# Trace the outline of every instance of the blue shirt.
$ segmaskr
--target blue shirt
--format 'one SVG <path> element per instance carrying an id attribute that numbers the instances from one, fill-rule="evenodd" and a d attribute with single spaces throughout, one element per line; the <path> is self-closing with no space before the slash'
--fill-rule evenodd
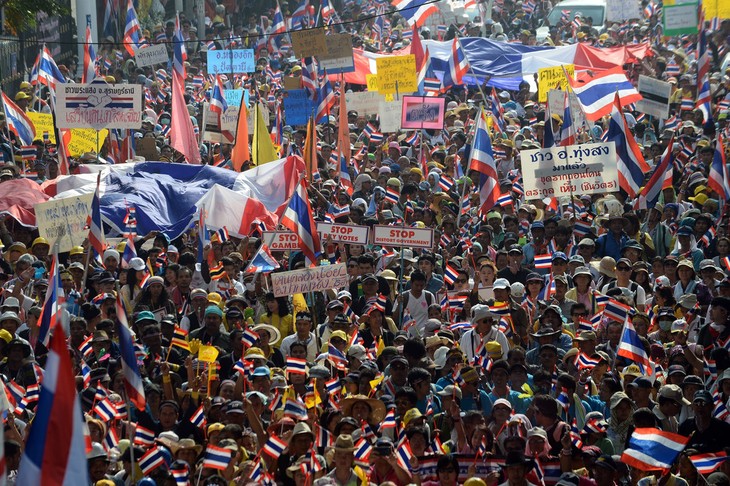
<path id="1" fill-rule="evenodd" d="M 596 256 L 599 257 L 609 256 L 613 258 L 617 261 L 621 258 L 621 249 L 628 240 L 628 236 L 622 232 L 618 242 L 612 233 L 607 233 L 598 237 L 596 241 Z"/>

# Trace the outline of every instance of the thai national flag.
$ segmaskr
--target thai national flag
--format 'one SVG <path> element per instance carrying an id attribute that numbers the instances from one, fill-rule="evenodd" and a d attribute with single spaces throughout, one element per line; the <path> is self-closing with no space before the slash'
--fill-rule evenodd
<path id="1" fill-rule="evenodd" d="M 628 316 L 632 314 L 632 310 L 630 306 L 609 298 L 609 299 L 604 310 L 604 315 L 609 318 L 611 318 L 619 322 L 623 322 Z"/>
<path id="2" fill-rule="evenodd" d="M 131 330 L 127 322 L 126 311 L 121 301 L 121 294 L 119 294 L 116 301 L 117 327 L 117 333 L 119 341 L 120 355 L 126 391 L 128 399 L 136 406 L 138 410 L 144 410 L 146 403 L 143 383 L 139 372 Z"/>
<path id="3" fill-rule="evenodd" d="M 298 399 L 291 399 L 287 400 L 284 406 L 284 415 L 291 418 L 295 420 L 307 420 L 308 416 L 307 413 L 307 409 L 305 405 L 301 400 L 297 398 Z"/>
<path id="4" fill-rule="evenodd" d="M 368 122 L 368 123 L 363 130 L 363 135 L 372 143 L 378 143 L 382 142 L 384 137 L 382 133 L 372 123 Z"/>
<path id="5" fill-rule="evenodd" d="M 275 461 L 283 452 L 287 448 L 287 443 L 272 433 L 267 441 L 263 447 L 263 451 L 267 453 Z"/>
<path id="6" fill-rule="evenodd" d="M 584 77 L 577 80 L 568 79 L 575 92 L 588 120 L 595 121 L 611 112 L 617 92 L 622 105 L 626 105 L 639 101 L 642 97 L 626 76 L 621 66 L 607 70 L 588 78 Z"/>
<path id="7" fill-rule="evenodd" d="M 135 430 L 134 441 L 135 445 L 145 446 L 152 445 L 154 442 L 156 434 L 152 431 L 138 424 L 137 425 Z"/>
<path id="8" fill-rule="evenodd" d="M 501 196 L 497 199 L 497 204 L 501 207 L 511 206 L 514 205 L 514 201 L 509 193 Z"/>
<path id="9" fill-rule="evenodd" d="M 108 422 L 116 416 L 116 408 L 112 402 L 107 397 L 97 403 L 92 411 L 95 413 L 104 421 Z"/>
<path id="10" fill-rule="evenodd" d="M 726 164 L 726 159 L 724 149 L 726 141 L 721 132 L 717 140 L 713 160 L 711 164 L 709 176 L 707 184 L 713 191 L 722 196 L 723 200 L 727 201 L 730 197 L 730 178 L 728 175 L 728 170 Z"/>
<path id="11" fill-rule="evenodd" d="M 205 452 L 203 467 L 206 468 L 210 468 L 220 470 L 226 470 L 231 459 L 231 449 L 223 448 L 212 445 L 208 445 Z"/>
<path id="12" fill-rule="evenodd" d="M 204 405 L 201 404 L 194 414 L 189 418 L 190 422 L 200 428 L 204 427 L 207 421 L 205 414 Z"/>
<path id="13" fill-rule="evenodd" d="M 66 82 L 65 78 L 60 71 L 51 53 L 45 45 L 44 45 L 36 59 L 30 75 L 31 82 L 34 86 L 38 82 L 54 90 L 55 90 L 57 84 L 62 84 Z"/>
<path id="14" fill-rule="evenodd" d="M 146 475 L 148 475 L 157 468 L 165 464 L 165 457 L 161 449 L 156 446 L 145 453 L 138 461 L 138 463 L 142 471 Z"/>
<path id="15" fill-rule="evenodd" d="M 649 168 L 633 135 L 630 131 L 627 123 L 623 114 L 621 102 L 617 93 L 615 97 L 607 134 L 607 141 L 615 141 L 618 163 L 619 184 L 631 197 L 635 197 L 643 183 L 645 174 L 649 172 Z"/>
<path id="16" fill-rule="evenodd" d="M 342 388 L 339 378 L 333 378 L 333 379 L 326 382 L 325 384 L 325 388 L 330 395 L 335 395 L 341 392 Z"/>
<path id="17" fill-rule="evenodd" d="M 386 187 L 385 201 L 393 204 L 397 204 L 399 202 L 400 198 L 400 194 L 397 190 L 390 187 Z"/>
<path id="18" fill-rule="evenodd" d="M 387 413 L 380 427 L 381 431 L 389 429 L 396 429 L 397 423 L 395 417 L 395 410 L 392 408 L 390 408 Z"/>
<path id="19" fill-rule="evenodd" d="M 453 285 L 458 277 L 458 272 L 454 267 L 447 263 L 444 272 L 444 281 L 449 285 Z"/>
<path id="20" fill-rule="evenodd" d="M 665 176 L 673 164 L 674 158 L 672 149 L 674 138 L 673 136 L 665 150 L 661 158 L 660 163 L 656 165 L 649 180 L 645 185 L 634 204 L 634 209 L 646 209 L 653 208 L 658 201 L 662 188 L 664 184 Z"/>
<path id="21" fill-rule="evenodd" d="M 485 214 L 490 209 L 496 205 L 499 196 L 497 172 L 492 147 L 483 112 L 479 116 L 476 124 L 475 133 L 469 166 L 470 169 L 479 172 L 479 181 L 477 185 L 479 189 L 480 201 L 480 211 Z"/>
<path id="22" fill-rule="evenodd" d="M 448 62 L 448 68 L 445 70 L 443 80 L 443 87 L 446 88 L 463 84 L 463 80 L 469 69 L 469 63 L 461 45 L 457 38 L 454 38 L 452 42 L 451 55 Z"/>
<path id="23" fill-rule="evenodd" d="M 292 197 L 280 221 L 283 226 L 297 234 L 299 241 L 299 246 L 304 255 L 309 265 L 316 263 L 317 258 L 321 253 L 321 246 L 307 192 L 307 184 L 306 179 L 302 179 Z"/>
<path id="24" fill-rule="evenodd" d="M 624 327 L 617 351 L 617 355 L 632 360 L 644 368 L 644 372 L 649 375 L 653 372 L 650 359 L 644 348 L 634 327 L 627 315 L 625 319 Z M 604 314 L 607 312 L 604 309 Z"/>
<path id="25" fill-rule="evenodd" d="M 302 359 L 290 357 L 287 357 L 286 365 L 286 369 L 288 373 L 301 374 L 306 374 L 306 359 Z"/>
<path id="26" fill-rule="evenodd" d="M 415 25 L 421 27 L 429 16 L 439 11 L 437 5 L 426 0 L 395 0 L 391 2 L 399 14 L 405 18 L 409 26 Z"/>
<path id="27" fill-rule="evenodd" d="M 679 76 L 681 72 L 681 68 L 680 67 L 676 62 L 674 58 L 671 58 L 668 62 L 666 66 L 665 71 L 666 76 L 670 77 L 674 77 Z"/>
<path id="28" fill-rule="evenodd" d="M 228 109 L 228 106 L 225 97 L 223 85 L 220 76 L 216 75 L 212 93 L 210 100 L 210 110 L 215 113 L 222 114 Z"/>
<path id="29" fill-rule="evenodd" d="M 665 469 L 670 469 L 688 442 L 691 437 L 663 431 L 655 428 L 636 428 L 629 441 L 629 448 L 622 453 L 621 461 L 640 470 Z"/>
<path id="30" fill-rule="evenodd" d="M 244 273 L 264 273 L 271 272 L 281 267 L 271 253 L 268 246 L 264 244 L 262 244 L 246 269 Z"/>
<path id="31" fill-rule="evenodd" d="M 134 55 L 136 50 L 140 47 L 140 34 L 141 30 L 136 11 L 134 7 L 133 0 L 128 0 L 127 5 L 127 9 L 126 22 L 124 34 L 124 46 L 130 56 Z"/>
<path id="32" fill-rule="evenodd" d="M 189 482 L 189 474 L 190 472 L 188 464 L 182 461 L 176 462 L 176 467 L 179 463 L 179 467 L 174 468 L 170 467 L 170 472 L 175 480 L 176 486 L 188 486 Z"/>
<path id="33" fill-rule="evenodd" d="M 588 356 L 584 353 L 581 352 L 576 358 L 575 364 L 579 370 L 588 369 L 592 369 L 600 363 L 600 359 L 593 359 Z"/>
<path id="34" fill-rule="evenodd" d="M 454 180 L 444 174 L 441 174 L 439 178 L 439 186 L 444 192 L 448 192 L 452 190 L 454 186 Z"/>
<path id="35" fill-rule="evenodd" d="M 566 89 L 564 93 L 564 100 L 563 123 L 561 127 L 560 140 L 559 146 L 567 146 L 575 144 L 576 140 L 576 132 L 571 111 L 569 93 Z"/>
<path id="36" fill-rule="evenodd" d="M 40 329 L 39 331 L 38 340 L 47 346 L 49 341 L 51 331 L 56 327 L 59 308 L 58 303 L 59 280 L 58 267 L 58 256 L 54 253 L 52 257 L 50 270 L 49 273 L 48 286 L 40 316 L 38 320 Z"/>
<path id="37" fill-rule="evenodd" d="M 367 463 L 369 457 L 372 451 L 372 447 L 369 441 L 365 437 L 361 437 L 359 441 L 355 445 L 355 449 L 354 456 L 356 460 Z"/>
<path id="38" fill-rule="evenodd" d="M 396 452 L 396 457 L 399 465 L 404 469 L 408 471 L 411 469 L 411 464 L 410 462 L 413 456 L 413 453 L 410 446 L 408 439 L 406 439 L 397 447 Z"/>
<path id="39" fill-rule="evenodd" d="M 569 409 L 570 405 L 570 400 L 567 389 L 563 388 L 562 389 L 560 393 L 557 397 L 557 400 L 564 410 L 566 411 Z"/>
<path id="40" fill-rule="evenodd" d="M 718 452 L 699 454 L 688 457 L 692 463 L 700 474 L 705 475 L 710 474 L 716 470 L 722 463 L 728 460 L 727 452 L 723 451 Z"/>
<path id="41" fill-rule="evenodd" d="M 534 260 L 534 265 L 536 269 L 551 269 L 552 265 L 552 256 L 549 254 L 543 254 L 541 255 L 535 255 Z"/>
<path id="42" fill-rule="evenodd" d="M 2 92 L 3 109 L 5 113 L 8 126 L 18 137 L 22 145 L 28 146 L 32 145 L 36 132 L 34 124 L 26 114 L 12 99 Z"/>

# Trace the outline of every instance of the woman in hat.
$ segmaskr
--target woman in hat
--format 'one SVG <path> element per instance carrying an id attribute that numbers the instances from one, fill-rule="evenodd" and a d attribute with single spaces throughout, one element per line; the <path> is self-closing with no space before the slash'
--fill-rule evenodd
<path id="1" fill-rule="evenodd" d="M 376 342 L 382 342 L 384 346 L 392 346 L 394 338 L 394 333 L 389 329 L 390 325 L 388 319 L 380 308 L 371 305 L 364 315 L 360 319 L 361 324 L 359 332 L 359 336 L 363 341 L 363 345 L 367 350 Z"/>
<path id="2" fill-rule="evenodd" d="M 261 323 L 271 325 L 277 329 L 282 337 L 287 337 L 293 333 L 293 317 L 286 297 L 277 297 L 272 293 L 267 293 L 265 297 L 266 313 L 260 317 Z"/>
<path id="3" fill-rule="evenodd" d="M 277 328 L 268 324 L 259 324 L 251 329 L 259 335 L 259 339 L 256 346 L 262 350 L 264 355 L 270 361 L 277 367 L 284 367 L 285 363 L 285 358 L 279 349 L 274 346 L 280 341 L 281 335 Z"/>
<path id="4" fill-rule="evenodd" d="M 353 395 L 342 400 L 340 404 L 344 416 L 348 417 L 352 417 L 359 422 L 365 421 L 369 424 L 374 425 L 381 423 L 386 414 L 386 407 L 384 402 L 378 399 L 368 397 L 364 395 Z"/>
<path id="5" fill-rule="evenodd" d="M 153 276 L 148 278 L 140 296 L 134 308 L 134 312 L 138 312 L 144 310 L 152 311 L 159 319 L 166 314 L 177 315 L 177 310 L 168 293 L 164 286 L 164 281 L 163 277 L 157 276 Z"/>
<path id="6" fill-rule="evenodd" d="M 608 425 L 607 436 L 611 442 L 616 454 L 622 453 L 625 449 L 629 433 L 634 427 L 633 415 L 634 409 L 634 405 L 630 398 L 623 392 L 616 392 L 610 398 L 610 406 L 611 414 Z"/>
<path id="7" fill-rule="evenodd" d="M 691 260 L 684 259 L 679 262 L 675 271 L 677 281 L 674 287 L 674 297 L 678 302 L 685 294 L 695 294 L 699 298 L 701 295 L 708 304 L 711 299 L 711 294 L 705 285 L 696 278 L 697 274 Z"/>
<path id="8" fill-rule="evenodd" d="M 676 233 L 676 238 L 675 249 L 669 254 L 678 258 L 686 258 L 691 261 L 695 270 L 699 270 L 699 264 L 704 258 L 704 252 L 697 247 L 697 242 L 693 231 L 691 227 L 687 225 L 684 225 L 679 227 Z"/>

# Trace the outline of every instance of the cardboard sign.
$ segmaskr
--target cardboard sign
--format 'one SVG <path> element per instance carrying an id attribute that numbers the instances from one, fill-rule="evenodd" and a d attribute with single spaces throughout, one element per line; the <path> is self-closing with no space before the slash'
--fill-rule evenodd
<path id="1" fill-rule="evenodd" d="M 571 111 L 576 126 L 582 126 L 584 123 L 591 127 L 595 124 L 594 123 L 586 119 L 584 113 L 574 92 L 571 90 L 569 94 Z M 558 114 L 562 117 L 564 112 L 564 91 L 558 90 L 550 90 L 548 94 L 548 103 L 551 113 Z"/>
<path id="2" fill-rule="evenodd" d="M 545 68 L 538 69 L 538 99 L 542 104 L 548 100 L 548 92 L 554 89 L 565 90 L 568 84 L 568 80 L 565 76 L 566 71 L 571 78 L 574 78 L 575 66 L 574 64 L 568 64 L 568 65 Z M 563 70 L 565 67 L 565 73 Z M 558 112 L 562 114 L 562 111 Z"/>
<path id="3" fill-rule="evenodd" d="M 300 89 L 302 88 L 301 81 L 301 77 L 285 76 L 283 80 L 283 85 L 285 90 L 289 90 Z"/>
<path id="4" fill-rule="evenodd" d="M 369 227 L 365 226 L 328 223 L 317 223 L 317 231 L 321 234 L 323 238 L 330 236 L 332 241 L 345 243 L 365 245 L 369 243 L 368 238 Z"/>
<path id="5" fill-rule="evenodd" d="M 152 66 L 158 64 L 167 64 L 169 60 L 166 44 L 156 44 L 140 49 L 135 52 L 135 61 L 138 67 L 143 67 Z"/>
<path id="6" fill-rule="evenodd" d="M 281 251 L 300 250 L 298 237 L 295 233 L 283 231 L 264 231 L 262 237 L 263 243 L 267 245 L 271 251 Z"/>
<path id="7" fill-rule="evenodd" d="M 662 7 L 663 27 L 663 34 L 666 36 L 676 36 L 688 34 L 694 34 L 698 33 L 698 20 L 697 13 L 699 4 L 695 3 L 681 3 L 673 5 L 665 5 Z"/>
<path id="8" fill-rule="evenodd" d="M 318 54 L 318 59 L 320 64 L 320 68 L 326 70 L 328 74 L 335 74 L 353 72 L 355 71 L 351 34 L 346 33 L 340 34 L 333 34 L 325 36 L 327 48 L 327 53 Z"/>
<path id="9" fill-rule="evenodd" d="M 57 244 L 57 252 L 63 252 L 70 251 L 73 246 L 80 245 L 88 235 L 89 231 L 85 224 L 91 212 L 91 202 L 94 194 L 89 194 L 47 201 L 35 205 L 36 222 L 40 235 L 47 239 L 52 249 Z"/>
<path id="10" fill-rule="evenodd" d="M 285 91 L 283 96 L 284 106 L 284 112 L 286 124 L 294 126 L 297 125 L 306 125 L 310 116 L 312 116 L 314 108 L 312 100 L 308 96 L 307 90 L 302 89 Z"/>
<path id="11" fill-rule="evenodd" d="M 401 127 L 405 129 L 434 129 L 439 130 L 443 128 L 443 124 L 445 112 L 445 99 L 440 97 L 428 97 L 406 96 L 403 99 L 401 123 Z"/>
<path id="12" fill-rule="evenodd" d="M 271 274 L 272 285 L 275 296 L 289 296 L 298 293 L 304 293 L 323 290 L 343 288 L 349 284 L 346 262 L 334 265 L 328 265 L 285 272 Z"/>
<path id="13" fill-rule="evenodd" d="M 356 111 L 359 116 L 366 116 L 374 114 L 378 114 L 379 102 L 385 99 L 383 95 L 377 92 L 351 92 L 345 93 L 346 100 L 346 104 L 348 111 Z"/>
<path id="14" fill-rule="evenodd" d="M 415 56 L 412 54 L 401 56 L 384 56 L 376 59 L 376 64 L 378 84 L 378 91 L 382 94 L 406 94 L 414 92 L 418 90 Z"/>
<path id="15" fill-rule="evenodd" d="M 253 49 L 238 49 L 234 50 L 219 50 L 207 51 L 207 72 L 210 74 L 236 73 L 247 73 L 255 71 L 255 58 Z"/>
<path id="16" fill-rule="evenodd" d="M 539 199 L 547 197 L 557 197 L 574 195 L 615 192 L 619 190 L 616 151 L 614 141 L 605 143 L 596 143 L 522 151 L 521 156 L 523 179 L 526 199 Z"/>
<path id="17" fill-rule="evenodd" d="M 292 31 L 290 34 L 292 42 L 292 47 L 298 58 L 327 54 L 327 46 L 325 32 L 324 28 L 312 28 L 312 29 Z"/>
<path id="18" fill-rule="evenodd" d="M 85 128 L 97 130 L 104 128 L 129 129 L 137 129 L 141 128 L 143 110 L 143 86 L 135 84 L 120 84 L 92 83 L 87 85 L 75 84 L 60 84 L 57 91 L 56 118 L 59 128 Z"/>
<path id="19" fill-rule="evenodd" d="M 71 129 L 71 138 L 68 147 L 69 155 L 76 157 L 90 152 L 99 153 L 108 135 L 109 131 L 105 129 L 98 131 L 91 129 Z"/>
<path id="20" fill-rule="evenodd" d="M 642 19 L 644 18 L 639 0 L 607 0 L 606 5 L 606 20 L 610 22 L 621 22 L 634 19 Z"/>
<path id="21" fill-rule="evenodd" d="M 33 123 L 35 127 L 36 135 L 34 140 L 43 140 L 43 136 L 44 132 L 47 132 L 49 136 L 49 140 L 52 144 L 56 144 L 56 140 L 52 114 L 48 113 L 27 112 L 26 114 Z"/>
<path id="22" fill-rule="evenodd" d="M 159 152 L 156 145 L 154 138 L 142 138 L 137 142 L 136 147 L 136 155 L 144 157 L 146 161 L 155 161 L 159 160 Z"/>
<path id="23" fill-rule="evenodd" d="M 644 98 L 636 103 L 636 107 L 637 111 L 665 119 L 669 117 L 669 102 L 671 94 L 671 84 L 669 83 L 657 80 L 647 76 L 639 75 L 638 91 Z"/>
<path id="24" fill-rule="evenodd" d="M 376 245 L 392 247 L 405 247 L 432 248 L 433 244 L 434 234 L 433 229 L 391 226 L 373 225 L 373 244 Z"/>
<path id="25" fill-rule="evenodd" d="M 379 104 L 380 128 L 381 132 L 386 133 L 390 133 L 397 132 L 401 127 L 401 121 L 403 100 L 399 100 L 397 101 L 381 101 Z"/>
<path id="26" fill-rule="evenodd" d="M 226 138 L 231 139 L 231 136 L 235 137 L 235 133 L 237 128 L 238 119 L 240 111 L 240 108 L 236 106 L 229 106 L 227 110 L 223 114 L 219 116 L 220 129 L 224 132 L 228 132 L 229 136 Z M 236 140 L 233 138 L 232 142 Z"/>

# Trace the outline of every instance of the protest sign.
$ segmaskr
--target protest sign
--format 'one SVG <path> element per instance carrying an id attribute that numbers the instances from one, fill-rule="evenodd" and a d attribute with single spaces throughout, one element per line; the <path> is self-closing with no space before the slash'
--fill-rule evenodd
<path id="1" fill-rule="evenodd" d="M 691 3 L 680 3 L 673 5 L 665 5 L 662 7 L 663 27 L 663 34 L 666 36 L 676 36 L 690 34 L 696 34 L 698 31 L 698 18 L 697 16 L 698 6 L 697 2 Z"/>
<path id="2" fill-rule="evenodd" d="M 207 345 L 200 345 L 198 352 L 198 358 L 199 360 L 207 363 L 211 363 L 215 362 L 219 354 L 219 350 L 216 347 Z"/>
<path id="3" fill-rule="evenodd" d="M 321 69 L 325 69 L 328 74 L 334 74 L 354 72 L 355 70 L 351 35 L 347 33 L 333 34 L 325 36 L 327 51 L 326 53 L 321 53 L 317 55 Z"/>
<path id="4" fill-rule="evenodd" d="M 255 58 L 253 49 L 237 49 L 235 50 L 217 50 L 207 51 L 207 70 L 209 74 L 247 73 L 255 71 Z"/>
<path id="5" fill-rule="evenodd" d="M 396 101 L 381 101 L 379 104 L 380 128 L 383 133 L 388 133 L 397 132 L 401 127 L 401 122 L 402 106 L 403 100 L 398 100 Z"/>
<path id="6" fill-rule="evenodd" d="M 138 67 L 143 67 L 152 66 L 158 64 L 167 64 L 169 60 L 166 44 L 158 44 L 139 49 L 135 53 L 135 61 Z"/>
<path id="7" fill-rule="evenodd" d="M 46 238 L 52 249 L 56 244 L 58 253 L 70 251 L 73 246 L 80 245 L 88 235 L 88 230 L 86 223 L 91 210 L 91 201 L 94 195 L 91 193 L 72 197 L 46 201 L 35 205 L 36 222 L 40 236 Z"/>
<path id="8" fill-rule="evenodd" d="M 377 92 L 378 88 L 377 79 L 377 74 L 366 74 L 366 76 L 367 90 L 373 92 Z"/>
<path id="9" fill-rule="evenodd" d="M 636 103 L 636 107 L 637 111 L 665 119 L 669 117 L 669 103 L 671 92 L 671 84 L 669 83 L 657 80 L 647 76 L 639 75 L 638 91 L 644 98 Z"/>
<path id="10" fill-rule="evenodd" d="M 249 91 L 242 89 L 224 89 L 224 97 L 228 106 L 231 107 L 241 107 L 242 100 L 248 107 L 249 99 Z"/>
<path id="11" fill-rule="evenodd" d="M 615 142 L 574 145 L 522 151 L 521 156 L 525 194 L 526 199 L 533 199 L 576 195 L 614 192 L 619 190 Z"/>
<path id="12" fill-rule="evenodd" d="M 143 110 L 143 86 L 134 84 L 120 84 L 92 83 L 87 85 L 77 84 L 60 84 L 57 88 L 56 113 L 56 122 L 59 128 L 88 128 L 98 130 L 105 128 L 128 129 L 137 129 L 141 128 Z"/>
<path id="13" fill-rule="evenodd" d="M 373 244 L 383 246 L 430 248 L 433 247 L 433 229 L 429 228 L 422 228 L 404 227 L 373 225 Z"/>
<path id="14" fill-rule="evenodd" d="M 291 125 L 303 125 L 307 124 L 309 117 L 313 115 L 313 102 L 308 96 L 308 92 L 303 89 L 285 91 L 283 96 L 286 124 Z"/>
<path id="15" fill-rule="evenodd" d="M 321 28 L 311 28 L 313 29 L 299 30 L 290 32 L 292 42 L 292 46 L 294 51 L 298 57 L 318 56 L 327 54 L 327 45 L 325 37 L 325 30 Z"/>
<path id="16" fill-rule="evenodd" d="M 285 90 L 302 89 L 301 81 L 301 77 L 285 76 L 283 79 L 283 85 Z"/>
<path id="17" fill-rule="evenodd" d="M 415 56 L 412 54 L 401 56 L 384 56 L 376 58 L 376 64 L 378 84 L 378 91 L 382 94 L 408 94 L 418 90 Z"/>
<path id="18" fill-rule="evenodd" d="M 236 106 L 229 106 L 227 110 L 219 117 L 220 124 L 220 128 L 222 132 L 228 132 L 227 138 L 231 140 L 232 142 L 235 141 L 235 134 L 237 126 L 240 108 Z"/>
<path id="19" fill-rule="evenodd" d="M 298 237 L 294 232 L 280 231 L 264 231 L 262 237 L 263 243 L 267 245 L 271 251 L 276 251 L 299 250 L 299 242 Z"/>
<path id="20" fill-rule="evenodd" d="M 568 65 L 545 68 L 538 69 L 538 100 L 543 103 L 548 100 L 548 92 L 554 89 L 565 90 L 568 84 L 568 81 L 565 75 L 566 71 L 571 78 L 574 78 L 575 64 L 568 64 Z M 563 70 L 565 67 L 565 73 Z"/>
<path id="21" fill-rule="evenodd" d="M 136 145 L 136 149 L 135 154 L 142 157 L 147 161 L 155 161 L 159 160 L 159 152 L 156 145 L 154 137 L 153 139 L 148 137 L 139 139 Z"/>
<path id="22" fill-rule="evenodd" d="M 346 287 L 349 283 L 349 278 L 346 263 L 322 266 L 291 271 L 271 274 L 271 279 L 274 293 L 277 297 L 309 292 Z"/>
<path id="23" fill-rule="evenodd" d="M 369 228 L 365 226 L 343 224 L 325 223 L 317 223 L 317 231 L 321 234 L 323 238 L 330 236 L 332 241 L 364 245 L 368 244 L 368 232 Z"/>
<path id="24" fill-rule="evenodd" d="M 76 157 L 90 152 L 99 153 L 108 135 L 109 131 L 105 129 L 98 131 L 91 129 L 71 129 L 71 138 L 68 145 L 68 149 L 69 155 Z"/>
<path id="25" fill-rule="evenodd" d="M 584 113 L 574 92 L 570 90 L 569 95 L 571 112 L 575 126 L 582 126 L 584 123 L 591 127 L 593 126 L 593 122 L 588 121 L 585 117 Z M 548 102 L 551 114 L 557 114 L 563 117 L 564 111 L 564 91 L 551 89 L 548 93 Z"/>
<path id="26" fill-rule="evenodd" d="M 28 112 L 26 114 L 33 123 L 35 127 L 36 134 L 34 140 L 43 140 L 43 134 L 48 132 L 49 140 L 52 144 L 56 144 L 56 140 L 52 114 L 48 113 Z"/>
<path id="27" fill-rule="evenodd" d="M 606 5 L 606 20 L 610 22 L 621 22 L 634 19 L 643 19 L 642 9 L 639 0 L 607 0 Z"/>
<path id="28" fill-rule="evenodd" d="M 385 99 L 380 93 L 367 91 L 369 92 L 349 92 L 345 94 L 346 100 L 346 104 L 348 111 L 356 111 L 359 116 L 365 116 L 373 114 L 378 114 L 379 102 Z"/>
<path id="29" fill-rule="evenodd" d="M 445 110 L 445 99 L 440 97 L 428 97 L 406 96 L 403 99 L 401 122 L 401 127 L 405 129 L 441 129 L 443 125 Z"/>

